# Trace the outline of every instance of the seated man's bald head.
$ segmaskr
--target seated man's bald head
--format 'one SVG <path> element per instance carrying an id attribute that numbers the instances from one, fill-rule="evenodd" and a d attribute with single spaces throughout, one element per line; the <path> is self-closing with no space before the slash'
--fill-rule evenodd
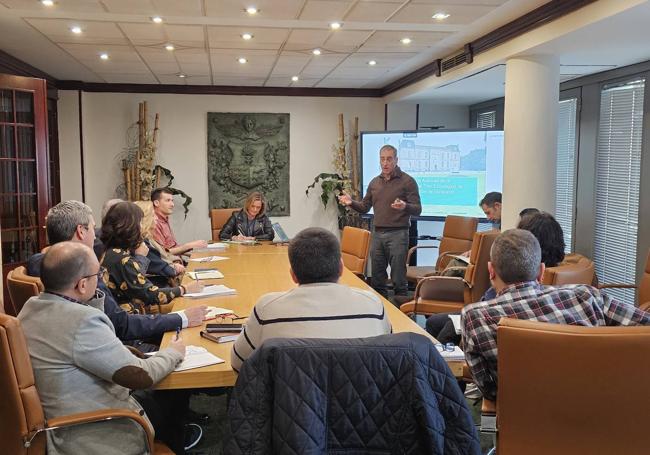
<path id="1" fill-rule="evenodd" d="M 46 291 L 60 292 L 61 293 L 74 288 L 81 278 L 97 272 L 99 265 L 93 251 L 83 244 L 69 241 L 64 241 L 52 245 L 44 255 L 41 268 L 41 279 Z"/>

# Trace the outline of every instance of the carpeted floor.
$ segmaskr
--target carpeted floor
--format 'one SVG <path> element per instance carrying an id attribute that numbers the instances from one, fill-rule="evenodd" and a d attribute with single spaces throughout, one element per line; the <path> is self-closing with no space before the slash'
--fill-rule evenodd
<path id="1" fill-rule="evenodd" d="M 203 429 L 203 437 L 197 446 L 188 451 L 188 455 L 222 455 L 222 442 L 227 416 L 227 394 L 225 394 L 214 396 L 203 394 L 198 394 L 191 397 L 190 404 L 190 408 L 194 411 L 200 414 L 206 414 L 210 416 L 209 422 L 201 425 Z"/>

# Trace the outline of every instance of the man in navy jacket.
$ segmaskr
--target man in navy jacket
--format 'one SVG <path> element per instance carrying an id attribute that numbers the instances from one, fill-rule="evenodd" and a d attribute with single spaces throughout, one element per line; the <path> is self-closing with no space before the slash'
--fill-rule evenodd
<path id="1" fill-rule="evenodd" d="M 206 306 L 190 308 L 178 313 L 168 314 L 147 315 L 129 314 L 119 306 L 104 281 L 100 280 L 97 287 L 105 293 L 104 310 L 114 326 L 116 334 L 120 340 L 131 342 L 146 339 L 159 339 L 164 332 L 174 330 L 178 327 L 184 328 L 201 325 L 206 312 Z M 95 222 L 90 207 L 78 201 L 71 200 L 62 202 L 51 208 L 48 213 L 46 223 L 48 238 L 50 244 L 68 240 L 82 243 L 92 249 L 95 238 Z M 40 271 L 43 254 L 37 253 L 29 258 L 27 266 L 27 273 L 32 276 L 40 276 Z M 148 264 L 146 257 L 139 257 L 145 269 Z M 136 342 L 136 346 L 149 350 L 145 345 L 139 346 Z"/>

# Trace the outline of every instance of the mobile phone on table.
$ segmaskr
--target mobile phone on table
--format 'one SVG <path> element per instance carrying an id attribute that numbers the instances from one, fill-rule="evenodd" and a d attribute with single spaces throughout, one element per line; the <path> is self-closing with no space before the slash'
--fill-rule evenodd
<path id="1" fill-rule="evenodd" d="M 232 323 L 234 324 L 212 323 L 208 323 L 206 326 L 206 331 L 209 333 L 221 333 L 236 332 L 240 332 L 243 328 L 243 324 L 238 324 Z"/>

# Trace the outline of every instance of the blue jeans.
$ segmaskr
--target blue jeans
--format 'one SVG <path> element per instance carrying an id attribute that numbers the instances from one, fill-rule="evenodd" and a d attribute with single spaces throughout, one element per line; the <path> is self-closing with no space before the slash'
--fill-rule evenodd
<path id="1" fill-rule="evenodd" d="M 407 295 L 406 266 L 406 258 L 408 250 L 409 232 L 408 228 L 394 230 L 375 230 L 372 237 L 371 248 L 372 259 L 371 264 L 372 273 L 371 284 L 374 289 L 385 297 L 387 293 L 387 287 L 386 283 L 388 278 L 387 269 L 389 264 L 391 268 L 391 278 L 393 285 L 395 295 Z"/>

